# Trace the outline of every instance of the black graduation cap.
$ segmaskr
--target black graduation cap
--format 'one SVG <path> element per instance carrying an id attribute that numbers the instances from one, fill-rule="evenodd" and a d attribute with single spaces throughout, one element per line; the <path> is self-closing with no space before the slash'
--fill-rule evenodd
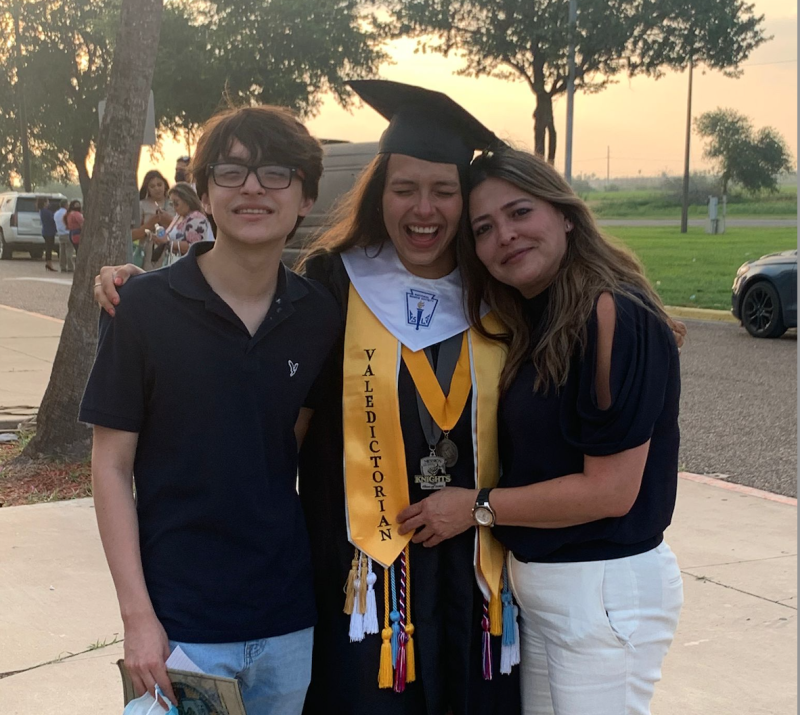
<path id="1" fill-rule="evenodd" d="M 469 166 L 475 151 L 482 151 L 503 144 L 494 134 L 461 106 L 443 93 L 411 85 L 385 80 L 352 80 L 347 83 L 362 99 L 391 122 L 380 139 L 379 153 L 398 153 L 433 162 Z"/>

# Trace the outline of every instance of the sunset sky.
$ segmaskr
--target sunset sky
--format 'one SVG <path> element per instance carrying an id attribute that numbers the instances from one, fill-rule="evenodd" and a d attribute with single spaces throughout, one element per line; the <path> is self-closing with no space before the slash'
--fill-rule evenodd
<path id="1" fill-rule="evenodd" d="M 610 147 L 610 177 L 658 175 L 665 171 L 674 175 L 682 172 L 688 74 L 684 72 L 668 74 L 660 80 L 620 77 L 617 83 L 598 95 L 576 94 L 573 154 L 573 173 L 606 177 L 606 155 Z M 783 135 L 796 159 L 797 155 L 797 11 L 795 0 L 754 0 L 756 12 L 764 14 L 767 34 L 775 37 L 754 51 L 743 67 L 744 73 L 740 79 L 728 79 L 718 72 L 695 68 L 692 117 L 717 108 L 732 108 L 750 117 L 756 127 L 772 126 Z M 488 78 L 463 78 L 453 74 L 462 64 L 456 56 L 446 58 L 433 54 L 414 54 L 415 41 L 407 40 L 393 43 L 388 50 L 396 63 L 380 67 L 381 78 L 411 83 L 446 92 L 502 137 L 522 148 L 533 148 L 531 118 L 535 98 L 523 82 L 506 82 Z M 345 110 L 327 97 L 319 114 L 306 123 L 316 137 L 360 141 L 377 140 L 387 123 L 367 105 Z M 555 105 L 558 146 L 556 166 L 563 171 L 566 99 L 562 96 Z M 171 180 L 175 159 L 186 150 L 173 142 L 163 146 L 163 159 L 156 164 Z M 706 169 L 700 139 L 692 135 L 692 170 Z M 140 176 L 151 166 L 146 152 L 142 153 Z"/>

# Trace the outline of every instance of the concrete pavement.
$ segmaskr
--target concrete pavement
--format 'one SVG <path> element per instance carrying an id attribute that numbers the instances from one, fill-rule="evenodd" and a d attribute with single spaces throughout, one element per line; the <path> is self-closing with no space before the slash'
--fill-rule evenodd
<path id="1" fill-rule="evenodd" d="M 0 305 L 0 429 L 13 429 L 22 420 L 35 414 L 46 389 L 60 338 L 63 321 L 35 313 Z"/>
<path id="2" fill-rule="evenodd" d="M 684 575 L 685 604 L 675 641 L 666 660 L 653 707 L 654 715 L 706 715 L 739 712 L 749 715 L 788 715 L 796 713 L 797 592 L 796 581 L 796 507 L 794 500 L 687 475 L 680 480 L 678 505 L 667 538 L 678 557 Z M 121 686 L 114 662 L 122 655 L 121 626 L 113 586 L 102 553 L 91 500 L 82 500 L 0 509 L 0 712 L 7 715 L 82 715 L 86 712 L 113 713 L 122 711 Z"/>
<path id="3" fill-rule="evenodd" d="M 676 639 L 664 665 L 664 676 L 653 705 L 654 715 L 707 715 L 737 711 L 751 715 L 788 715 L 796 712 L 797 587 L 796 582 L 796 500 L 705 477 L 682 475 L 674 524 L 666 535 L 683 569 L 686 601 Z M 122 654 L 122 631 L 113 587 L 102 552 L 90 499 L 0 509 L 0 715 L 82 715 L 86 712 L 111 713 L 122 711 L 121 685 L 114 663 Z M 37 407 L 46 386 L 60 333 L 60 320 L 0 306 L 0 402 L 7 420 L 22 417 L 20 406 Z"/>

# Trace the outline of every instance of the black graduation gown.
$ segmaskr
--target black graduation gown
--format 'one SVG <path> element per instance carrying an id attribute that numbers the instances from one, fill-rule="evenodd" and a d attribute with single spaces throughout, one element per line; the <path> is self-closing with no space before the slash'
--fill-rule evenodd
<path id="1" fill-rule="evenodd" d="M 377 687 L 381 635 L 368 635 L 360 644 L 349 641 L 349 617 L 343 613 L 344 589 L 355 548 L 347 540 L 343 472 L 342 377 L 343 337 L 327 369 L 321 394 L 300 454 L 299 465 L 300 494 L 310 535 L 319 621 L 315 631 L 312 674 L 304 715 L 519 715 L 520 707 L 518 666 L 509 676 L 499 674 L 501 638 L 492 636 L 493 680 L 484 681 L 481 666 L 482 643 L 481 618 L 483 599 L 475 581 L 473 566 L 474 529 L 432 548 L 410 544 L 410 575 L 411 621 L 415 627 L 416 681 L 407 685 L 404 694 Z M 410 501 L 420 501 L 426 494 L 414 482 L 420 458 L 430 453 L 419 420 L 414 385 L 404 364 L 399 375 L 400 408 L 409 474 Z M 350 281 L 339 255 L 325 255 L 308 262 L 306 275 L 326 285 L 346 311 Z M 449 472 L 454 486 L 474 487 L 474 481 L 469 402 L 459 422 L 449 435 L 459 448 L 459 461 Z M 383 627 L 383 568 L 375 564 L 379 627 Z"/>

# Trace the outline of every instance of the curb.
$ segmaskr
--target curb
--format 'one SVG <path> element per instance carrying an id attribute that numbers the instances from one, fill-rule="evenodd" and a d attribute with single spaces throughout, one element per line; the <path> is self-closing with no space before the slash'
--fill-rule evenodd
<path id="1" fill-rule="evenodd" d="M 740 321 L 735 318 L 729 311 L 709 309 L 678 306 L 665 306 L 666 311 L 670 317 L 683 318 L 698 320 L 725 322 L 739 325 Z"/>
<path id="2" fill-rule="evenodd" d="M 686 472 L 679 472 L 678 477 L 698 483 L 719 488 L 739 494 L 763 499 L 795 507 L 797 507 L 797 499 L 790 497 L 766 491 L 713 477 Z"/>

